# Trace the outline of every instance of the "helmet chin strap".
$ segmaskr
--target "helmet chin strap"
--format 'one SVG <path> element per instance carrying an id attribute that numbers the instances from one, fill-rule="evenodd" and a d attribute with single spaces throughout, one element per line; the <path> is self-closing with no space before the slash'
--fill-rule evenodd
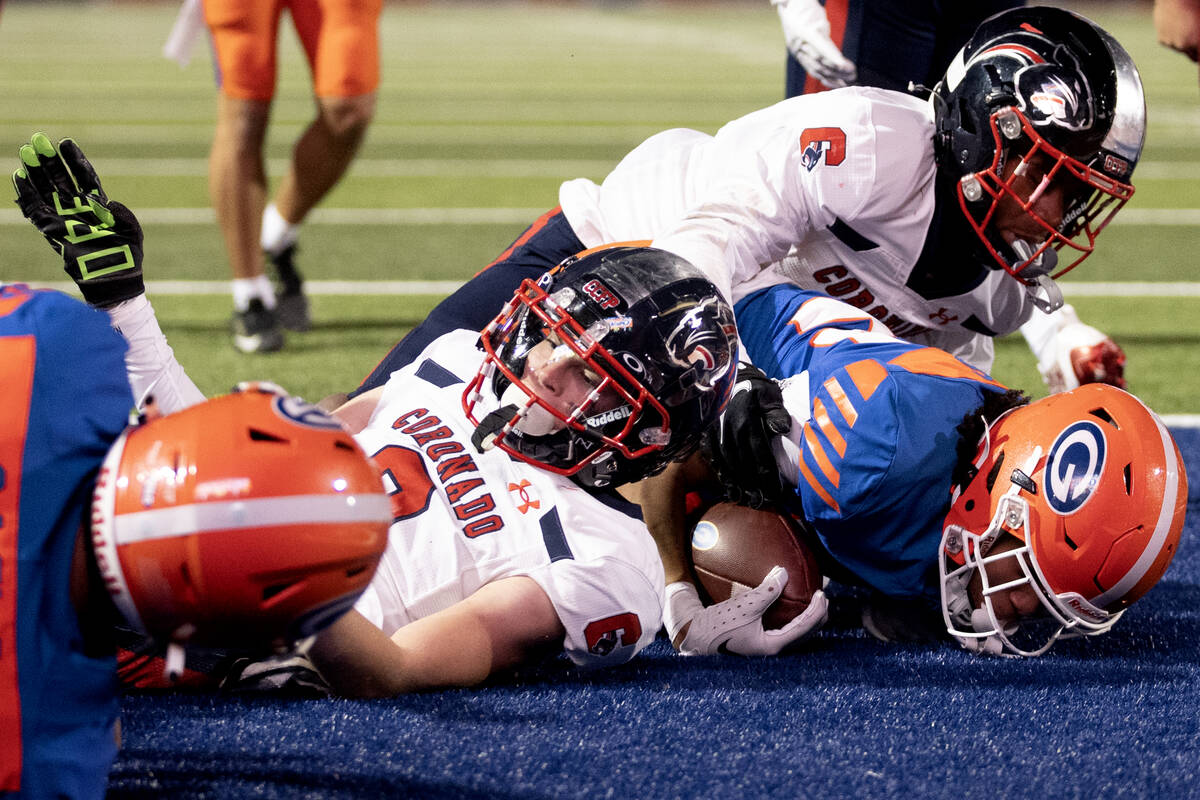
<path id="1" fill-rule="evenodd" d="M 520 412 L 516 405 L 506 405 L 487 414 L 477 426 L 471 437 L 472 445 L 481 453 L 491 450 L 495 445 L 497 440 L 501 438 L 511 430 L 510 421 Z"/>
<path id="2" fill-rule="evenodd" d="M 1049 314 L 1063 307 L 1064 301 L 1061 289 L 1049 275 L 1056 268 L 1058 261 L 1057 251 L 1052 248 L 1046 248 L 1034 259 L 1035 248 L 1026 240 L 1017 239 L 1010 243 L 1010 248 L 1016 256 L 1019 264 L 1024 263 L 1021 274 L 1031 301 L 1041 312 Z"/>

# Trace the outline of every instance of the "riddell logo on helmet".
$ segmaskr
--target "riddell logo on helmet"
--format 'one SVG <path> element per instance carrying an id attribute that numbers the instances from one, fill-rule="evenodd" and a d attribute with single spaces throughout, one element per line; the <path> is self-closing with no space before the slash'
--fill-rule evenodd
<path id="1" fill-rule="evenodd" d="M 1077 596 L 1067 596 L 1064 599 L 1067 606 L 1077 613 L 1077 615 L 1092 622 L 1099 623 L 1106 621 L 1110 615 L 1104 612 L 1100 612 Z"/>
<path id="2" fill-rule="evenodd" d="M 587 418 L 585 423 L 589 427 L 596 428 L 604 426 L 611 422 L 628 418 L 631 415 L 632 411 L 629 405 L 624 405 L 619 407 Z"/>
<path id="3" fill-rule="evenodd" d="M 586 295 L 599 305 L 602 309 L 607 310 L 617 307 L 619 303 L 618 297 L 598 279 L 592 279 L 583 285 L 582 290 Z"/>

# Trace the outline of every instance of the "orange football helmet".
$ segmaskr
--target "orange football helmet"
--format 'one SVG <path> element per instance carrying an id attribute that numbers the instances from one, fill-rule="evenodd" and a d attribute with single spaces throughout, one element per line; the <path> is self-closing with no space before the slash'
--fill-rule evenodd
<path id="1" fill-rule="evenodd" d="M 379 472 L 340 424 L 313 406 L 268 385 L 259 384 L 126 430 L 114 444 L 101 467 L 92 504 L 92 539 L 100 572 L 116 605 L 133 627 L 159 640 L 235 649 L 282 650 L 320 630 L 347 610 L 366 587 L 383 552 L 392 515 Z"/>
<path id="2" fill-rule="evenodd" d="M 949 631 L 969 650 L 1029 656 L 1044 653 L 1061 636 L 1095 635 L 1107 631 L 1130 605 L 1160 580 L 1176 551 L 1184 523 L 1188 491 L 1186 473 L 1179 449 L 1164 424 L 1135 396 L 1108 384 L 1089 384 L 1010 411 L 991 424 L 976 455 L 974 477 L 956 494 L 945 522 L 939 557 L 943 613 Z M 1034 590 L 1045 612 L 1041 619 L 1002 620 L 992 601 L 998 593 L 1028 585 Z M 988 577 L 992 564 L 1014 558 L 1019 577 L 999 583 Z M 1006 534 L 1020 541 L 1016 549 L 991 548 Z M 975 577 L 974 600 L 968 589 Z"/>

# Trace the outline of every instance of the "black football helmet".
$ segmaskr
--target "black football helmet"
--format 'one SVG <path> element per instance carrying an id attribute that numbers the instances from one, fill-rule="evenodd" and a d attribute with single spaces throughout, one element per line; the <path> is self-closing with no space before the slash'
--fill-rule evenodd
<path id="1" fill-rule="evenodd" d="M 1090 255 L 1097 235 L 1135 191 L 1129 180 L 1140 156 L 1146 130 L 1146 107 L 1141 79 L 1131 57 L 1114 38 L 1086 18 L 1056 7 L 1027 7 L 1003 12 L 985 20 L 958 54 L 931 95 L 935 116 L 935 153 L 939 170 L 956 182 L 959 205 L 987 251 L 1002 268 L 1027 284 L 1054 288 L 1051 282 Z M 1042 241 L 1008 243 L 1001 239 L 992 222 L 998 206 L 1006 197 L 1046 231 Z M 1062 222 L 1046 220 L 1033 209 L 1036 200 L 1050 185 L 1064 190 Z M 1065 247 L 1077 253 L 1071 262 L 1058 269 L 1058 250 Z M 1028 173 L 1024 185 L 1033 189 L 1016 190 L 1012 183 Z"/>
<path id="2" fill-rule="evenodd" d="M 463 395 L 464 410 L 476 429 L 473 441 L 481 451 L 496 446 L 516 458 L 573 478 L 587 487 L 617 486 L 652 475 L 695 450 L 702 432 L 718 418 L 731 394 L 736 375 L 737 338 L 733 312 L 712 283 L 683 258 L 655 248 L 622 245 L 595 249 L 571 257 L 536 281 L 525 280 L 501 313 L 482 331 L 480 344 L 486 355 L 482 367 Z M 565 407 L 551 398 L 536 371 L 555 359 L 566 359 L 587 386 L 586 395 Z"/>

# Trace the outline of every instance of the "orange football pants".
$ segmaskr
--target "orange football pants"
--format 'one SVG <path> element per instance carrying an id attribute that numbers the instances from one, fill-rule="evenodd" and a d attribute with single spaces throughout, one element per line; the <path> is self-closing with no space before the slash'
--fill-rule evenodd
<path id="1" fill-rule="evenodd" d="M 271 100 L 275 91 L 278 29 L 284 8 L 289 11 L 311 69 L 314 92 L 317 97 L 336 98 L 354 97 L 374 92 L 379 85 L 380 71 L 378 26 L 384 0 L 203 0 L 205 20 L 213 39 L 217 85 L 223 94 L 235 98 L 264 101 Z"/>

